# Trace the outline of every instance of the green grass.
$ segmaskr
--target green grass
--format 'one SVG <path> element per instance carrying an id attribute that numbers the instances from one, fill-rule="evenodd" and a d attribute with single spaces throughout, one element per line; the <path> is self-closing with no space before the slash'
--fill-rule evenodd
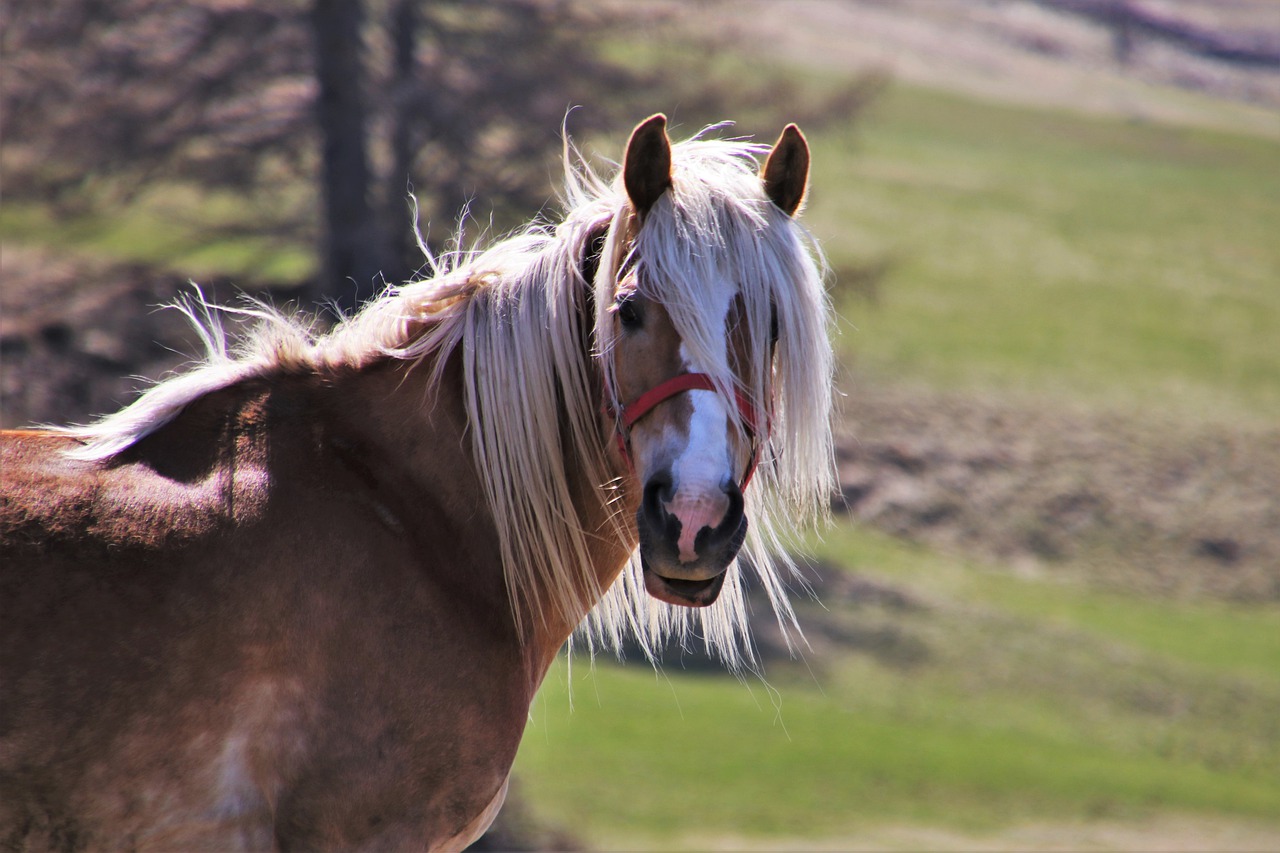
<path id="1" fill-rule="evenodd" d="M 1031 579 L 1020 577 L 1004 569 L 932 551 L 868 530 L 842 525 L 810 544 L 813 554 L 821 559 L 922 588 L 930 594 L 952 600 L 992 606 L 1024 618 L 1085 631 L 1184 663 L 1219 672 L 1268 675 L 1280 680 L 1280 609 L 1266 604 L 1231 604 L 1215 600 L 1167 600 L 1149 599 L 1094 589 L 1066 570 Z"/>
<path id="2" fill-rule="evenodd" d="M 282 240 L 231 233 L 222 230 L 256 214 L 245 198 L 229 193 L 207 193 L 175 184 L 150 190 L 126 206 L 109 212 L 86 212 L 57 217 L 48 206 L 8 201 L 0 209 L 0 241 L 40 246 L 64 255 L 76 255 L 158 266 L 198 280 L 213 277 L 247 278 L 256 283 L 294 283 L 314 273 L 315 259 L 310 246 L 293 245 Z"/>
<path id="3" fill-rule="evenodd" d="M 702 834 L 814 839 L 855 835 L 880 826 L 908 823 L 975 833 L 1032 821 L 1144 820 L 1159 815 L 1201 814 L 1267 821 L 1280 815 L 1280 718 L 1280 641 L 1274 614 L 1149 601 L 1062 587 L 1058 581 L 1020 579 L 979 564 L 955 561 L 852 528 L 839 528 L 823 544 L 820 555 L 902 589 L 922 605 L 903 611 L 866 606 L 825 614 L 846 628 L 908 638 L 927 653 L 906 666 L 870 647 L 816 645 L 807 665 L 774 666 L 771 685 L 628 666 L 572 664 L 572 688 L 564 665 L 554 669 L 535 704 L 516 770 L 538 812 L 605 846 L 672 846 Z"/>
<path id="4" fill-rule="evenodd" d="M 877 305 L 845 299 L 844 353 L 868 375 L 952 387 L 1011 390 L 1112 405 L 1159 406 L 1199 417 L 1268 417 L 1280 412 L 1280 359 L 1275 358 L 1274 331 L 1280 324 L 1280 172 L 1280 141 L 993 105 L 904 87 L 893 87 L 857 129 L 813 133 L 815 163 L 809 224 L 822 239 L 837 270 L 885 257 L 893 264 Z"/>
<path id="5" fill-rule="evenodd" d="M 1019 731 L 951 712 L 976 700 L 938 695 L 916 697 L 915 713 L 849 706 L 811 691 L 786 690 L 780 711 L 759 707 L 737 683 L 672 677 L 671 690 L 644 673 L 600 669 L 594 677 L 598 703 L 580 695 L 573 715 L 555 713 L 548 705 L 564 701 L 563 690 L 549 690 L 535 715 L 517 768 L 526 790 L 545 814 L 603 836 L 655 837 L 696 832 L 737 832 L 749 835 L 839 835 L 882 822 L 915 821 L 978 829 L 1028 817 L 1145 816 L 1155 809 L 1206 810 L 1256 817 L 1272 816 L 1280 805 L 1280 787 L 1266 780 L 1242 778 L 1190 762 L 1118 754 L 1103 744 L 1091 745 L 1037 731 Z"/>

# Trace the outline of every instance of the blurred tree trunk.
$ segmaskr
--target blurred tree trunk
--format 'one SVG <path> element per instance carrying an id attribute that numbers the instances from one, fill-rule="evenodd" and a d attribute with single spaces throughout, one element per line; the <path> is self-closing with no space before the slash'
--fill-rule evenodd
<path id="1" fill-rule="evenodd" d="M 390 133 L 390 167 L 386 177 L 383 198 L 383 225 L 390 240 L 392 266 L 386 272 L 388 279 L 396 282 L 408 279 L 417 265 L 413 260 L 416 256 L 421 261 L 411 230 L 413 223 L 407 213 L 409 194 L 414 191 L 411 181 L 417 149 L 415 142 L 413 104 L 417 72 L 416 49 L 422 18 L 419 8 L 421 0 L 393 0 L 388 28 L 393 50 L 389 107 Z"/>
<path id="2" fill-rule="evenodd" d="M 317 85 L 316 115 L 321 137 L 322 254 L 323 262 L 316 295 L 348 312 L 380 290 L 382 273 L 389 265 L 390 253 L 371 202 L 372 177 L 367 140 L 367 118 L 363 88 L 365 77 L 362 34 L 365 14 L 360 0 L 313 0 L 312 21 Z"/>

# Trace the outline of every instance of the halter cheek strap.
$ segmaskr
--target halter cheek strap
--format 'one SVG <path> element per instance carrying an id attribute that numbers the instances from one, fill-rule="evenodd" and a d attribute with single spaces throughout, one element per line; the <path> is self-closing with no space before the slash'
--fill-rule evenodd
<path id="1" fill-rule="evenodd" d="M 642 394 L 637 399 L 618 410 L 610 406 L 609 410 L 616 423 L 615 437 L 619 452 L 630 470 L 634 471 L 634 465 L 629 446 L 629 433 L 632 426 L 665 400 L 690 390 L 718 390 L 711 376 L 700 373 L 686 373 L 674 376 Z M 736 403 L 752 443 L 751 453 L 741 487 L 744 491 L 751 480 L 758 465 L 760 452 L 758 413 L 747 397 L 739 391 L 736 395 Z M 766 417 L 765 433 L 769 425 Z"/>

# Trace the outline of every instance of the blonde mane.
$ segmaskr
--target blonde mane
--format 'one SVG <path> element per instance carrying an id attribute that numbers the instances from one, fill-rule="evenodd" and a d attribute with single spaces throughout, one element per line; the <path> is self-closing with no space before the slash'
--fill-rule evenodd
<path id="1" fill-rule="evenodd" d="M 607 504 L 615 488 L 607 459 L 608 434 L 600 434 L 598 401 L 601 391 L 614 396 L 611 328 L 606 316 L 622 265 L 629 259 L 647 269 L 647 294 L 665 304 L 686 346 L 705 364 L 721 351 L 725 330 L 708 324 L 701 283 L 727 275 L 738 283 L 752 351 L 768 360 L 770 316 L 776 317 L 779 335 L 776 353 L 757 375 L 756 387 L 739 388 L 727 363 L 709 371 L 728 401 L 738 389 L 758 401 L 767 400 L 766 375 L 772 375 L 772 427 L 746 501 L 749 533 L 738 562 L 757 576 L 787 637 L 798 631 L 785 584 L 797 575 L 785 547 L 792 531 L 824 514 L 834 482 L 830 423 L 832 358 L 828 337 L 829 308 L 822 284 L 821 254 L 807 232 L 766 198 L 755 169 L 767 146 L 698 137 L 672 146 L 673 185 L 632 234 L 629 203 L 619 182 L 605 182 L 566 144 L 566 218 L 556 226 L 537 225 L 484 251 L 459 255 L 426 279 L 393 288 L 328 333 L 267 307 L 215 308 L 198 295 L 180 305 L 203 339 L 207 354 L 197 367 L 152 387 L 128 407 L 89 426 L 61 429 L 83 443 L 72 455 L 89 460 L 109 458 L 158 429 L 203 395 L 255 376 L 362 366 L 384 359 L 418 360 L 433 356 L 437 369 L 461 346 L 465 402 L 477 469 L 498 526 L 503 566 L 515 611 L 580 613 L 600 595 L 588 557 L 588 536 L 574 507 L 570 468 L 589 478 Z M 717 604 L 700 610 L 672 607 L 648 596 L 636 554 L 583 623 L 587 642 L 617 649 L 628 632 L 650 653 L 673 636 L 684 644 L 696 637 L 733 667 L 753 662 L 741 573 L 731 570 Z M 594 331 L 581 263 L 606 225 L 608 232 L 594 284 Z M 223 330 L 222 313 L 257 321 L 253 330 L 233 343 Z M 621 539 L 630 520 L 614 517 L 615 534 Z M 583 359 L 583 341 L 593 341 L 595 359 Z"/>

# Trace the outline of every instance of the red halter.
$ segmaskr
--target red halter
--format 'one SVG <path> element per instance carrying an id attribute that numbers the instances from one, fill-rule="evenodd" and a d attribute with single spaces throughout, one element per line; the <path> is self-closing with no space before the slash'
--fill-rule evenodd
<path id="1" fill-rule="evenodd" d="M 609 406 L 609 413 L 615 418 L 616 424 L 615 436 L 618 449 L 630 470 L 634 471 L 634 465 L 629 448 L 629 433 L 632 426 L 665 400 L 689 390 L 718 390 L 711 376 L 700 373 L 686 373 L 677 375 L 659 384 L 619 410 Z M 735 394 L 737 406 L 752 443 L 751 454 L 741 487 L 745 491 L 758 465 L 760 452 L 758 412 L 749 399 L 739 391 Z M 769 426 L 767 416 L 764 430 L 767 434 Z"/>

